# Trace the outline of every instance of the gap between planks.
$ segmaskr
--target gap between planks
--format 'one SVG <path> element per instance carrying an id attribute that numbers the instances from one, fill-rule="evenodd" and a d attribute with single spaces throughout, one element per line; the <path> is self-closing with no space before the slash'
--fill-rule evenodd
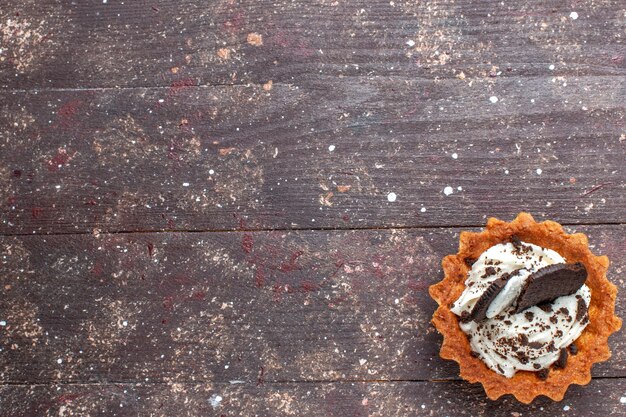
<path id="1" fill-rule="evenodd" d="M 159 381 L 109 380 L 107 381 L 55 381 L 31 383 L 6 381 L 0 382 L 0 387 L 7 386 L 26 386 L 30 387 L 39 386 L 53 386 L 57 385 L 72 386 L 124 385 L 158 386 L 175 384 L 190 385 L 260 385 L 255 381 L 228 382 L 224 381 L 199 380 L 189 381 L 185 380 L 181 381 Z M 355 384 L 359 383 L 374 384 L 415 383 L 457 383 L 465 381 L 459 378 L 457 379 L 407 379 L 369 380 L 365 379 L 343 380 L 303 380 L 299 381 L 289 380 L 264 381 L 261 385 L 316 384 Z M 591 380 L 626 380 L 626 377 L 618 376 L 594 376 Z"/>
<path id="2" fill-rule="evenodd" d="M 32 93 L 63 92 L 109 91 L 140 90 L 152 90 L 169 89 L 173 86 L 171 85 L 144 85 L 122 86 L 92 86 L 27 88 L 29 89 L 13 88 L 0 88 L 0 94 L 7 93 Z M 383 79 L 388 79 L 428 81 L 434 81 L 434 78 L 424 77 L 410 77 L 399 75 L 371 76 L 367 75 L 351 75 L 349 74 L 342 77 L 344 79 L 359 79 L 364 78 L 373 81 Z M 264 83 L 250 81 L 241 83 L 204 83 L 187 86 L 187 88 L 239 87 L 252 87 L 250 86 L 262 87 Z M 313 76 L 297 80 L 292 83 L 287 83 L 279 81 L 274 81 L 272 86 L 283 86 L 287 87 L 311 80 L 322 80 L 328 78 L 335 78 L 328 76 Z M 508 75 L 506 79 L 514 80 L 518 79 L 539 78 L 553 78 L 553 74 L 548 74 L 544 76 L 540 76 Z M 483 80 L 485 77 L 467 77 L 464 81 Z M 598 77 L 610 77 L 620 78 L 624 75 L 613 74 L 603 75 Z M 442 77 L 438 81 L 455 80 L 455 77 Z M 589 75 L 591 79 L 595 75 Z"/>
<path id="3" fill-rule="evenodd" d="M 100 86 L 84 87 L 32 88 L 28 89 L 10 88 L 0 89 L 0 93 L 35 93 L 62 92 L 75 92 L 98 91 L 112 91 L 135 90 L 155 90 L 168 89 L 172 88 L 172 85 L 156 85 L 152 86 L 148 85 L 145 86 L 140 85 L 136 86 L 120 86 L 108 87 Z M 225 87 L 249 87 L 253 86 L 262 87 L 263 83 L 248 82 L 246 83 L 224 83 L 198 84 L 187 86 L 185 88 L 202 88 Z M 289 84 L 275 81 L 274 86 L 288 86 L 292 84 Z"/>
<path id="4" fill-rule="evenodd" d="M 133 234 L 157 234 L 180 233 L 242 233 L 265 232 L 294 232 L 355 231 L 369 231 L 406 230 L 431 230 L 452 229 L 475 228 L 484 228 L 486 223 L 480 224 L 444 225 L 404 226 L 385 226 L 345 227 L 293 228 L 268 228 L 248 229 L 244 228 L 228 229 L 171 229 L 149 230 L 122 230 L 98 231 L 98 235 Z M 41 236 L 84 235 L 91 235 L 94 231 L 79 231 L 75 232 L 34 233 L 0 233 L 0 237 Z M 588 223 L 558 223 L 562 226 L 567 227 L 592 226 L 621 226 L 626 225 L 626 222 L 601 222 L 595 223 L 592 222 Z"/>

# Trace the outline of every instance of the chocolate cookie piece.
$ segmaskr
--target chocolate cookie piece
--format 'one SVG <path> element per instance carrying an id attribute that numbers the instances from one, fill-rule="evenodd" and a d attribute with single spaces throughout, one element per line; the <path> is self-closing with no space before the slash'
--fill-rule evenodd
<path id="1" fill-rule="evenodd" d="M 587 312 L 588 311 L 588 307 L 584 300 L 580 297 L 578 298 L 577 299 L 577 307 L 576 318 L 575 316 L 576 321 L 581 321 Z"/>
<path id="2" fill-rule="evenodd" d="M 460 322 L 463 323 L 467 323 L 471 321 L 472 321 L 471 315 L 469 312 L 465 311 L 463 311 L 460 317 Z"/>
<path id="3" fill-rule="evenodd" d="M 514 313 L 518 313 L 532 306 L 546 302 L 550 302 L 559 297 L 573 294 L 583 285 L 587 277 L 587 272 L 583 263 L 576 263 L 572 264 L 558 264 L 550 265 L 540 269 L 529 276 L 518 299 L 517 306 Z"/>
<path id="4" fill-rule="evenodd" d="M 553 365 L 555 369 L 563 369 L 567 366 L 568 353 L 566 348 L 562 348 L 559 353 L 559 356 L 557 360 Z"/>
<path id="5" fill-rule="evenodd" d="M 515 248 L 519 248 L 522 246 L 522 242 L 520 238 L 516 235 L 512 235 L 509 240 Z"/>
<path id="6" fill-rule="evenodd" d="M 467 266 L 471 268 L 473 265 L 477 260 L 476 258 L 468 258 L 470 257 L 466 258 L 465 257 L 464 261 Z"/>
<path id="7" fill-rule="evenodd" d="M 547 368 L 545 368 L 537 372 L 538 379 L 545 380 L 548 378 L 549 374 L 549 369 Z"/>
<path id="8" fill-rule="evenodd" d="M 486 313 L 491 303 L 502 290 L 512 274 L 503 274 L 502 276 L 493 281 L 480 297 L 474 306 L 469 316 L 469 320 L 478 322 L 484 320 L 486 317 Z"/>

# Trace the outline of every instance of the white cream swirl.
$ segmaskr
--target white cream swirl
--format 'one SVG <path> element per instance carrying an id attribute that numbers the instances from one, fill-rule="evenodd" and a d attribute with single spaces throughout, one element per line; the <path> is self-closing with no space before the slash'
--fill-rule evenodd
<path id="1" fill-rule="evenodd" d="M 520 246 L 507 243 L 495 245 L 483 253 L 473 265 L 465 282 L 466 288 L 451 310 L 458 316 L 469 314 L 480 297 L 493 281 L 499 278 L 504 274 L 516 271 L 487 309 L 487 318 L 479 322 L 460 322 L 460 327 L 468 336 L 472 350 L 490 369 L 509 378 L 519 370 L 536 371 L 548 368 L 559 358 L 560 350 L 567 347 L 578 338 L 588 323 L 587 309 L 591 298 L 591 291 L 585 284 L 573 295 L 559 297 L 551 303 L 543 306 L 533 306 L 517 314 L 513 313 L 515 303 L 527 278 L 534 272 L 543 267 L 557 263 L 565 263 L 564 258 L 555 251 L 532 244 L 522 242 Z"/>

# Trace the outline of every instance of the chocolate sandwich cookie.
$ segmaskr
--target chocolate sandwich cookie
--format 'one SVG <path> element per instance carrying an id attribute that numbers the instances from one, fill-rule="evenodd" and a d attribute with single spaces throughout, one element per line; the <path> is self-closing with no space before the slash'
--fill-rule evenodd
<path id="1" fill-rule="evenodd" d="M 518 313 L 530 307 L 543 303 L 552 301 L 559 297 L 573 294 L 582 286 L 587 278 L 587 272 L 584 265 L 580 263 L 568 264 L 563 263 L 550 265 L 542 268 L 530 275 L 526 282 L 518 299 L 517 306 L 514 312 Z"/>

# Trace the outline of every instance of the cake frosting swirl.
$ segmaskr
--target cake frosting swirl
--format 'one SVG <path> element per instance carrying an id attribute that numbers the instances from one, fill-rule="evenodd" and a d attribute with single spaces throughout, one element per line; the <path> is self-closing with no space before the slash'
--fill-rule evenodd
<path id="1" fill-rule="evenodd" d="M 468 338 L 474 355 L 480 358 L 490 369 L 509 378 L 519 371 L 545 372 L 552 365 L 563 366 L 567 356 L 567 349 L 580 335 L 589 321 L 587 312 L 591 297 L 590 289 L 584 284 L 573 294 L 559 297 L 550 302 L 531 307 L 516 313 L 516 302 L 532 274 L 545 267 L 566 262 L 564 258 L 555 251 L 532 244 L 518 241 L 498 244 L 488 249 L 474 262 L 465 282 L 465 290 L 452 306 L 451 311 L 461 318 L 458 323 Z M 473 320 L 469 318 L 477 303 L 495 282 L 502 282 L 502 288 L 489 304 L 480 320 Z"/>

